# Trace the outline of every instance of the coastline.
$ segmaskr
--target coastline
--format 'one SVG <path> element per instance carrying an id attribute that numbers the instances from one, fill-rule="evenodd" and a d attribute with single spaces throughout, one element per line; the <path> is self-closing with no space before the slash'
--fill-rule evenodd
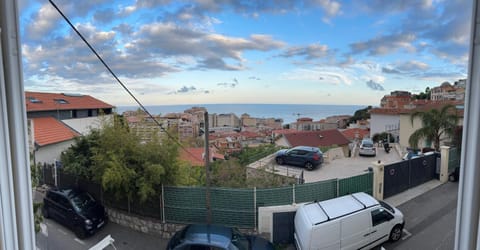
<path id="1" fill-rule="evenodd" d="M 164 115 L 168 113 L 182 113 L 187 109 L 194 107 L 205 107 L 209 113 L 224 114 L 233 113 L 239 117 L 243 114 L 248 114 L 252 117 L 259 118 L 278 118 L 283 119 L 285 125 L 294 122 L 299 118 L 306 117 L 311 118 L 315 121 L 326 118 L 327 117 L 339 115 L 349 115 L 353 116 L 354 112 L 358 110 L 366 107 L 366 105 L 336 105 L 314 104 L 201 104 L 197 105 L 191 104 L 187 104 L 183 105 L 158 105 L 144 106 L 152 115 Z M 126 111 L 139 109 L 139 106 L 117 106 L 117 112 L 121 114 Z"/>

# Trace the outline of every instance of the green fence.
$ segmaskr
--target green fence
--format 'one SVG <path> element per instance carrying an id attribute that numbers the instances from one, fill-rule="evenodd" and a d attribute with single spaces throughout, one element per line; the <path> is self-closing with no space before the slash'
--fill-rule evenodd
<path id="1" fill-rule="evenodd" d="M 453 172 L 455 169 L 455 168 L 460 166 L 460 155 L 461 151 L 456 148 L 450 148 L 449 151 L 449 156 L 448 169 L 449 173 Z"/>
<path id="2" fill-rule="evenodd" d="M 229 188 L 210 188 L 210 194 L 212 217 L 212 222 L 220 224 L 245 228 L 252 228 L 256 227 L 258 207 L 284 205 L 315 201 L 320 201 L 333 198 L 347 194 L 358 192 L 364 192 L 372 194 L 373 186 L 373 173 L 369 172 L 361 175 L 343 179 L 334 179 L 325 181 L 274 188 L 231 189 Z M 202 187 L 165 187 L 163 191 L 164 193 L 164 215 L 163 220 L 167 222 L 184 223 L 206 223 L 206 189 Z"/>
<path id="3" fill-rule="evenodd" d="M 210 188 L 210 200 L 213 223 L 245 228 L 255 228 L 257 224 L 257 212 L 259 207 L 285 205 L 324 200 L 351 193 L 360 192 L 372 193 L 373 187 L 373 173 L 369 172 L 364 174 L 343 179 L 333 179 L 324 181 L 273 188 L 247 188 L 243 189 L 221 188 Z M 205 223 L 207 216 L 207 191 L 205 187 L 162 187 L 161 196 L 151 197 L 144 202 L 140 202 L 136 197 L 132 199 L 116 199 L 113 194 L 104 193 L 100 185 L 75 179 L 60 170 L 58 174 L 58 182 L 61 187 L 79 187 L 87 190 L 109 207 L 125 211 L 130 214 L 144 216 L 157 219 L 166 222 L 187 224 L 192 223 Z M 50 168 L 43 172 L 52 173 Z"/>

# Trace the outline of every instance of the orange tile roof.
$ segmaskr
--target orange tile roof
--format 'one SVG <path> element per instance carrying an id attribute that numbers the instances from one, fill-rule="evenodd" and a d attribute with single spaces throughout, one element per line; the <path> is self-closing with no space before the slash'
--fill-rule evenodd
<path id="1" fill-rule="evenodd" d="M 101 109 L 114 108 L 114 106 L 99 100 L 91 96 L 87 95 L 77 95 L 58 93 L 51 93 L 33 92 L 25 91 L 26 104 L 26 108 L 27 112 L 39 111 L 58 110 L 88 109 Z M 57 100 L 64 100 L 66 103 L 59 104 Z"/>
<path id="2" fill-rule="evenodd" d="M 69 128 L 63 123 L 59 121 L 52 117 L 44 117 L 40 118 L 33 118 L 34 133 L 34 137 L 35 143 L 41 146 L 57 143 L 72 139 L 79 135 L 78 133 Z"/>
<path id="3" fill-rule="evenodd" d="M 336 129 L 331 130 L 313 131 L 307 131 L 300 133 L 295 133 L 283 134 L 289 144 L 293 147 L 302 145 L 305 146 L 317 147 L 324 146 L 329 146 L 336 145 L 341 146 L 349 144 L 350 142 L 345 136 Z"/>
<path id="4" fill-rule="evenodd" d="M 202 147 L 203 148 L 186 148 L 185 150 L 181 150 L 180 155 L 180 159 L 184 160 L 188 162 L 193 166 L 204 166 L 205 164 L 204 160 L 203 159 L 203 155 L 205 151 L 206 150 Z M 210 152 L 211 156 L 209 156 L 213 159 L 225 159 L 223 155 L 217 153 L 212 149 Z"/>
<path id="5" fill-rule="evenodd" d="M 367 129 L 353 128 L 351 129 L 346 129 L 340 132 L 348 139 L 351 140 L 357 139 L 362 139 L 370 135 L 370 131 Z"/>

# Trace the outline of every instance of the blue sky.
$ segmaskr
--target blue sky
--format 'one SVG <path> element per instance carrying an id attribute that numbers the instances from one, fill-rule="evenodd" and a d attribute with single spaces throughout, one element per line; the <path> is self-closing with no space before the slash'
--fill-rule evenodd
<path id="1" fill-rule="evenodd" d="M 407 90 L 414 94 L 447 81 L 452 82 L 466 77 L 470 36 L 471 1 L 461 0 L 348 1 L 320 0 L 291 1 L 285 0 L 253 1 L 215 0 L 180 1 L 160 0 L 116 1 L 99 0 L 78 1 L 56 0 L 56 4 L 70 19 L 131 91 L 146 105 L 239 103 L 333 104 L 379 105 L 381 97 L 395 90 Z M 101 64 L 48 1 L 20 1 L 20 19 L 25 89 L 32 91 L 78 93 L 91 95 L 117 106 L 135 104 L 133 101 Z"/>

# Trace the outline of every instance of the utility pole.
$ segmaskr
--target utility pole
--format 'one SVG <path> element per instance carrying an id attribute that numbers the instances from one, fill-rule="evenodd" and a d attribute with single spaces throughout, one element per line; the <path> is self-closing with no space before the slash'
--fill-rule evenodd
<path id="1" fill-rule="evenodd" d="M 209 148 L 209 119 L 208 112 L 205 112 L 204 115 L 204 124 L 205 134 L 204 132 L 205 138 L 205 151 L 204 155 L 206 176 L 206 198 L 207 220 L 207 224 L 211 224 L 212 220 L 211 206 L 209 205 L 211 204 L 210 199 L 210 169 L 209 165 L 210 161 Z"/>

